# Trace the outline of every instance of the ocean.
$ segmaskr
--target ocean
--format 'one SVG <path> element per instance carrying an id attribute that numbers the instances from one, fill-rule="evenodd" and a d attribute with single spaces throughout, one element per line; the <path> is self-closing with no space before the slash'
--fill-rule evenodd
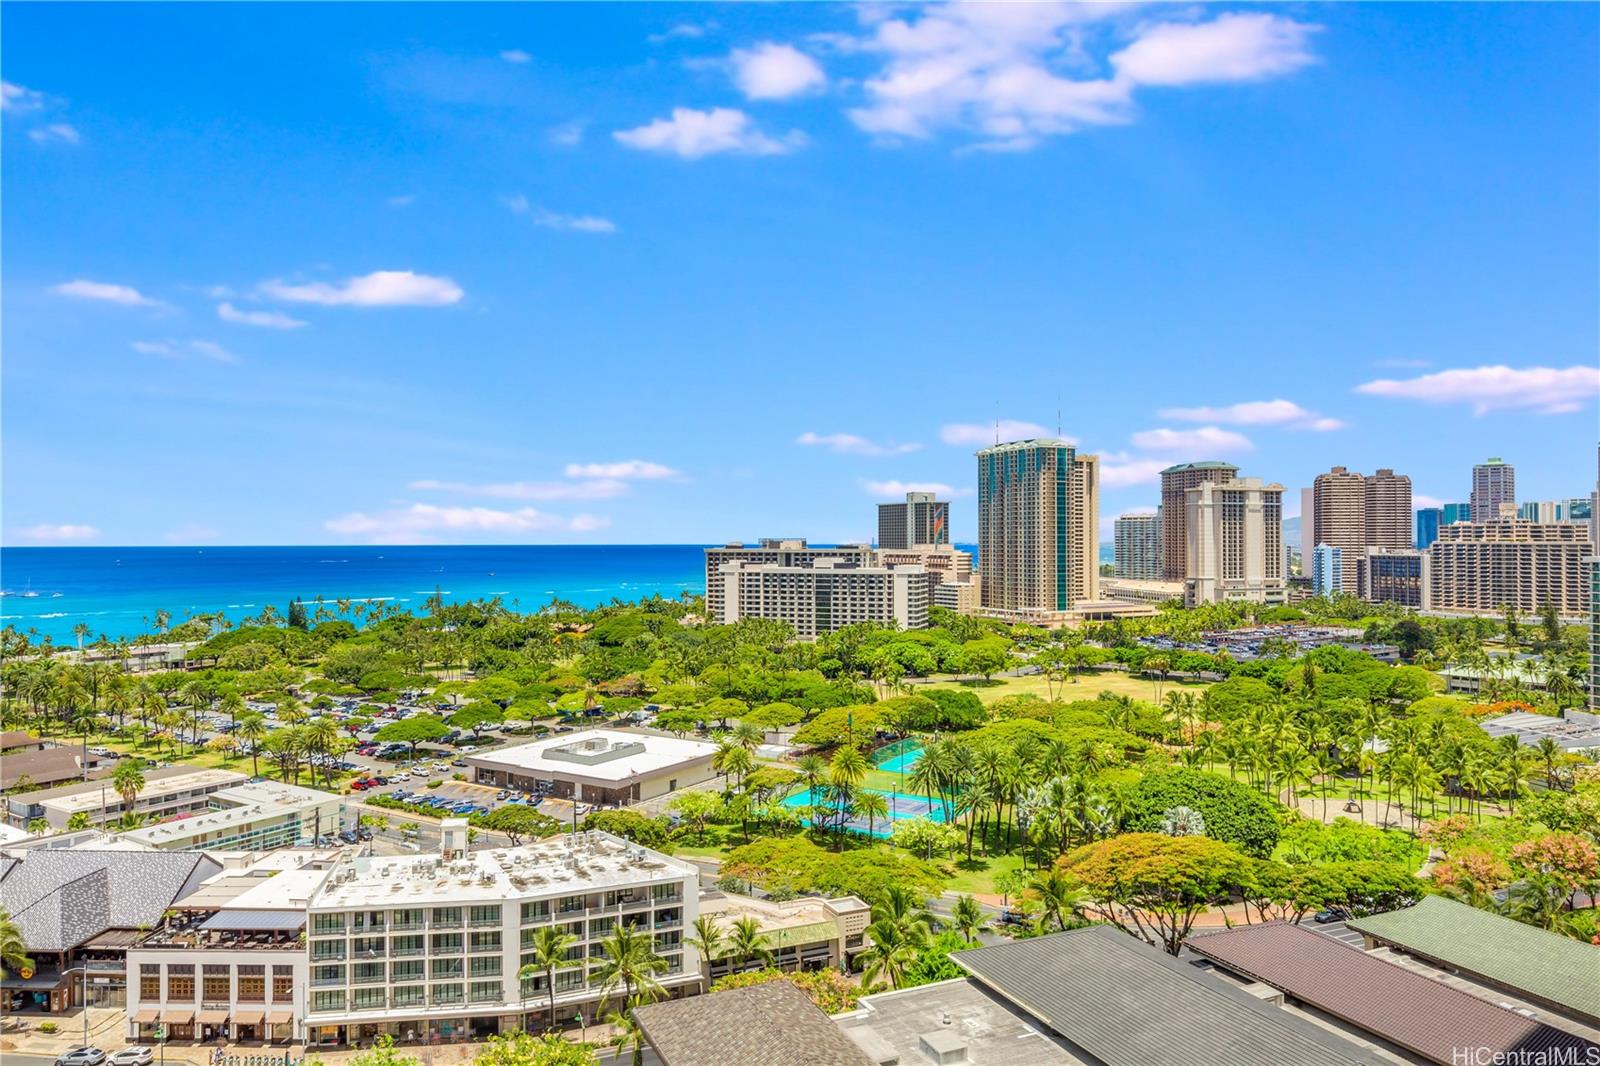
<path id="1" fill-rule="evenodd" d="M 72 629 L 80 621 L 89 625 L 90 636 L 133 637 L 152 630 L 156 610 L 170 611 L 174 625 L 192 614 L 222 612 L 235 621 L 256 614 L 270 602 L 282 618 L 291 599 L 334 601 L 341 598 L 394 602 L 419 612 L 436 588 L 447 601 L 500 597 L 513 609 L 533 610 L 557 597 L 588 607 L 612 601 L 704 592 L 703 547 L 698 545 L 518 545 L 510 546 L 76 547 L 0 547 L 0 622 L 53 637 L 57 644 L 73 642 Z"/>

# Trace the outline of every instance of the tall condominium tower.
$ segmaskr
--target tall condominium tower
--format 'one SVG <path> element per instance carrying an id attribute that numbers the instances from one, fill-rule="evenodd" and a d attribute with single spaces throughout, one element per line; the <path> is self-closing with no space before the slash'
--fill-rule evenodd
<path id="1" fill-rule="evenodd" d="M 1585 617 L 1590 609 L 1590 576 L 1584 560 L 1593 553 L 1585 526 L 1577 523 L 1536 523 L 1512 518 L 1490 523 L 1460 523 L 1445 527 L 1424 556 L 1424 609 L 1446 612 L 1499 613 L 1509 608 L 1525 614 L 1535 614 L 1551 603 L 1562 617 Z"/>
<path id="2" fill-rule="evenodd" d="M 1443 520 L 1443 509 L 1438 507 L 1420 508 L 1415 511 L 1415 546 L 1417 550 L 1425 550 L 1437 539 Z"/>
<path id="3" fill-rule="evenodd" d="M 1492 457 L 1473 467 L 1470 503 L 1472 520 L 1476 522 L 1492 522 L 1501 519 L 1501 504 L 1515 504 L 1515 468 L 1498 457 Z"/>
<path id="4" fill-rule="evenodd" d="M 884 503 L 878 505 L 878 529 L 877 548 L 900 550 L 923 546 L 937 546 L 950 544 L 949 521 L 949 502 L 936 500 L 934 492 L 908 492 L 904 503 Z"/>
<path id="5" fill-rule="evenodd" d="M 1052 622 L 1080 601 L 1096 599 L 1098 592 L 1098 461 L 1096 456 L 1078 454 L 1072 445 L 1060 439 L 1038 438 L 997 445 L 978 451 L 980 600 L 984 613 L 1025 621 Z"/>
<path id="6" fill-rule="evenodd" d="M 1341 577 L 1336 587 L 1347 594 L 1362 595 L 1361 570 L 1368 548 L 1407 548 L 1413 544 L 1410 478 L 1385 468 L 1368 477 L 1338 465 L 1326 473 L 1318 475 L 1314 482 L 1313 543 L 1340 549 Z"/>
<path id="7" fill-rule="evenodd" d="M 1127 514 L 1116 519 L 1114 525 L 1114 573 L 1117 578 L 1135 580 L 1162 580 L 1160 517 L 1154 514 Z"/>
<path id="8" fill-rule="evenodd" d="M 1204 483 L 1230 481 L 1238 474 L 1238 466 L 1218 461 L 1204 461 L 1176 465 L 1161 471 L 1162 557 L 1163 579 L 1180 582 L 1187 577 L 1186 492 Z"/>
<path id="9" fill-rule="evenodd" d="M 1286 602 L 1286 588 L 1282 530 L 1282 484 L 1265 484 L 1257 477 L 1220 482 L 1205 482 L 1186 491 L 1186 556 L 1185 601 L 1189 605 L 1239 600 L 1273 604 Z"/>

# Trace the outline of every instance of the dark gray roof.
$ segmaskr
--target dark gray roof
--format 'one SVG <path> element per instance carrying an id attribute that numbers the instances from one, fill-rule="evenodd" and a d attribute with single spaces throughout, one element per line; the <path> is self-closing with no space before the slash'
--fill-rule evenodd
<path id="1" fill-rule="evenodd" d="M 873 1066 L 869 1058 L 809 997 L 788 980 L 780 979 L 757 985 L 634 1008 L 633 1017 L 664 1066 Z"/>
<path id="2" fill-rule="evenodd" d="M 1229 1066 L 1340 1066 L 1379 1061 L 1361 1047 L 1284 1011 L 1106 925 L 951 954 L 951 958 L 992 990 L 1045 1025 L 1086 1056 L 1107 1063 L 1166 1064 L 1225 1063 Z"/>
<path id="3" fill-rule="evenodd" d="M 34 951 L 67 951 L 109 929 L 154 926 L 177 898 L 222 869 L 219 863 L 203 854 L 186 852 L 60 850 L 18 852 L 19 860 L 5 869 L 0 877 L 0 898 L 18 926 L 27 947 Z"/>

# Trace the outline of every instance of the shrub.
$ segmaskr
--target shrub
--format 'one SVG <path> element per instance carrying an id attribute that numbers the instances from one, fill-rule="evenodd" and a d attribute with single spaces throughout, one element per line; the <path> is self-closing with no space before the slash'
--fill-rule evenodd
<path id="1" fill-rule="evenodd" d="M 945 879 L 938 869 L 921 860 L 884 849 L 860 849 L 837 853 L 828 851 L 802 836 L 786 838 L 761 838 L 731 851 L 722 865 L 722 874 L 750 881 L 769 892 L 784 890 L 795 893 L 819 892 L 829 895 L 854 894 L 871 903 L 882 897 L 890 885 L 899 884 L 929 895 L 941 889 Z"/>
<path id="2" fill-rule="evenodd" d="M 39 1024 L 38 1028 L 40 1032 L 47 1034 L 53 1034 L 57 1032 L 59 1027 L 57 1023 L 52 1021 L 44 1021 Z"/>
<path id="3" fill-rule="evenodd" d="M 588 815 L 583 824 L 584 828 L 601 830 L 653 849 L 665 852 L 671 852 L 670 825 L 663 819 L 651 818 L 632 810 L 600 810 Z"/>
<path id="4" fill-rule="evenodd" d="M 789 981 L 806 993 L 823 1013 L 834 1014 L 855 1009 L 862 990 L 851 983 L 848 978 L 837 970 L 828 969 L 811 972 L 784 972 L 774 969 L 764 969 L 728 975 L 713 982 L 709 991 L 715 992 L 758 985 L 781 980 Z"/>
<path id="5" fill-rule="evenodd" d="M 1149 775 L 1134 785 L 1129 794 L 1131 811 L 1122 828 L 1131 832 L 1159 832 L 1166 810 L 1182 806 L 1199 812 L 1204 820 L 1207 837 L 1237 846 L 1249 856 L 1263 859 L 1270 856 L 1279 839 L 1280 831 L 1277 809 L 1269 799 L 1247 786 L 1220 775 L 1200 771 L 1179 770 Z"/>

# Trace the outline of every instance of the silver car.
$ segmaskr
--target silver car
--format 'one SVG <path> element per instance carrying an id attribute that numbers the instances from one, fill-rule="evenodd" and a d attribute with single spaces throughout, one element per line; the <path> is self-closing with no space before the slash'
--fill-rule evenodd
<path id="1" fill-rule="evenodd" d="M 115 1052 L 109 1058 L 110 1066 L 150 1066 L 154 1057 L 151 1050 L 148 1046 L 131 1046 Z"/>

